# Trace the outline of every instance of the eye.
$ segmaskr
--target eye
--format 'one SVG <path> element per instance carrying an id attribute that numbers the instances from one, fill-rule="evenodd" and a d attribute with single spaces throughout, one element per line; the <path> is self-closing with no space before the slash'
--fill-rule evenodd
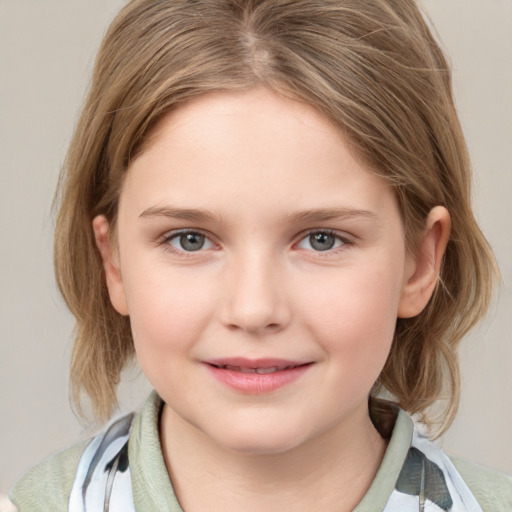
<path id="1" fill-rule="evenodd" d="M 213 243 L 204 234 L 193 231 L 183 231 L 175 233 L 169 235 L 165 238 L 165 242 L 172 248 L 177 251 L 194 252 L 199 251 L 202 249 L 208 249 L 213 247 Z"/>
<path id="2" fill-rule="evenodd" d="M 319 252 L 329 251 L 344 245 L 348 242 L 335 233 L 328 231 L 317 231 L 310 233 L 299 242 L 298 247 L 302 249 L 313 250 Z"/>

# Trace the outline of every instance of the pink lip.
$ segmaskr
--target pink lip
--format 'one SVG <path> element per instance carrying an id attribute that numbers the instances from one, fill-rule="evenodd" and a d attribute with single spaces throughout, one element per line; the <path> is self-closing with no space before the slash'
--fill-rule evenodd
<path id="1" fill-rule="evenodd" d="M 228 358 L 205 361 L 206 366 L 215 378 L 224 384 L 236 390 L 247 393 L 256 394 L 268 393 L 276 390 L 299 379 L 313 364 L 310 362 L 301 362 L 288 360 L 267 358 L 263 359 Z"/>

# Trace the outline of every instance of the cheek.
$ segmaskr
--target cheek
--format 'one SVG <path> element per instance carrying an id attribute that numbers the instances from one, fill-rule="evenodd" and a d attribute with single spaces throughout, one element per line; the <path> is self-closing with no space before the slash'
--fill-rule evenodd
<path id="1" fill-rule="evenodd" d="M 157 357 L 159 352 L 171 350 L 176 351 L 184 350 L 191 345 L 208 322 L 211 315 L 212 292 L 203 286 L 199 286 L 201 280 L 196 277 L 191 279 L 187 272 L 169 268 L 162 271 L 162 266 L 152 268 L 159 268 L 158 272 L 150 269 L 130 275 L 125 282 L 125 287 L 135 347 L 141 357 L 144 353 L 153 354 Z"/>
<path id="2" fill-rule="evenodd" d="M 380 271 L 369 268 L 362 270 L 351 269 L 342 271 L 335 277 L 312 289 L 307 296 L 302 296 L 303 304 L 301 309 L 307 312 L 307 322 L 312 334 L 319 342 L 328 356 L 339 360 L 339 364 L 345 367 L 347 372 L 358 373 L 362 376 L 368 374 L 369 380 L 375 380 L 383 367 L 391 347 L 396 324 L 397 312 L 401 288 L 400 272 L 381 271 L 383 267 L 379 266 Z"/>

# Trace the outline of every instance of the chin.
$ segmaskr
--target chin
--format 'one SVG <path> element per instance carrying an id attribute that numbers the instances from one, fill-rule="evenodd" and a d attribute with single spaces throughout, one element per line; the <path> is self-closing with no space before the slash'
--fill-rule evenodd
<path id="1" fill-rule="evenodd" d="M 240 454 L 253 455 L 275 455 L 284 453 L 294 449 L 307 440 L 288 429 L 268 428 L 254 428 L 254 425 L 248 425 L 249 428 L 231 428 L 224 435 L 218 436 L 212 436 L 214 440 L 217 437 L 216 441 L 226 449 Z"/>

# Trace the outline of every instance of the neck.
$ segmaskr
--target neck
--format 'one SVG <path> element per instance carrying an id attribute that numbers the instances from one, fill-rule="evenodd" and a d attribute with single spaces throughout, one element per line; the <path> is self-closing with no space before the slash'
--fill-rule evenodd
<path id="1" fill-rule="evenodd" d="M 243 510 L 247 512 L 265 511 L 270 512 L 291 508 L 295 511 L 305 511 L 318 510 L 339 512 L 353 510 L 365 494 L 373 480 L 384 455 L 386 444 L 374 427 L 366 410 L 349 418 L 341 425 L 337 425 L 311 440 L 285 452 L 268 454 L 240 453 L 218 445 L 203 433 L 177 415 L 169 407 L 164 406 L 160 428 L 161 441 L 165 462 L 177 497 L 183 509 L 192 512 L 207 510 L 211 512 L 227 512 Z"/>

